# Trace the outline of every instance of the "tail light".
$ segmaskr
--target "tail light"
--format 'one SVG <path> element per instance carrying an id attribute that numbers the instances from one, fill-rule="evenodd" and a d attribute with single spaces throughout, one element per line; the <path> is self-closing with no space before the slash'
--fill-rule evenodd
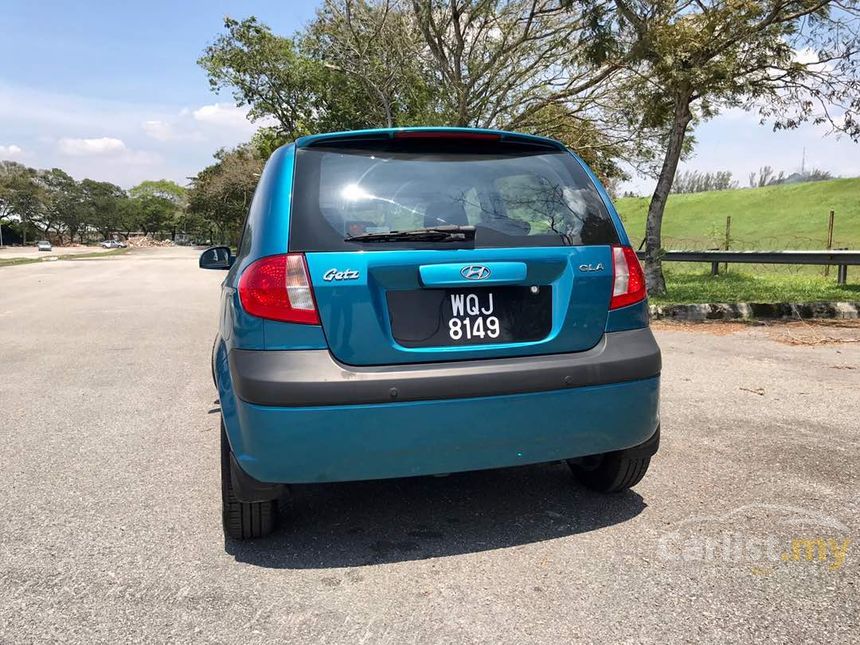
<path id="1" fill-rule="evenodd" d="M 616 309 L 637 303 L 645 299 L 647 295 L 645 277 L 641 266 L 634 250 L 628 246 L 613 246 L 613 291 L 609 309 Z"/>
<path id="2" fill-rule="evenodd" d="M 249 265 L 243 272 L 239 281 L 239 296 L 243 307 L 247 313 L 265 319 L 304 324 L 319 324 L 319 318 L 310 283 L 304 256 L 300 254 L 285 254 L 265 257 Z"/>

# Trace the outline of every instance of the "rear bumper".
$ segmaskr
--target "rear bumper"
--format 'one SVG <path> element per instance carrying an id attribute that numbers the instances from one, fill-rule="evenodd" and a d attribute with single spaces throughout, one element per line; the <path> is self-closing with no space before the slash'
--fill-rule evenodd
<path id="1" fill-rule="evenodd" d="M 650 329 L 646 328 L 604 334 L 599 343 L 589 350 L 575 353 L 483 360 L 386 366 L 349 366 L 339 362 L 326 350 L 263 351 L 234 349 L 229 354 L 229 366 L 232 385 L 239 399 L 258 405 L 285 407 L 333 406 L 495 396 L 545 391 L 639 380 L 659 374 L 661 367 L 660 351 Z"/>
<path id="2" fill-rule="evenodd" d="M 218 361 L 219 387 L 226 427 L 236 463 L 249 477 L 264 483 L 301 483 L 346 481 L 435 474 L 546 462 L 630 448 L 650 440 L 659 424 L 659 387 L 660 353 L 649 329 L 606 334 L 598 347 L 577 354 L 413 366 L 355 368 L 336 363 L 326 351 L 233 351 Z"/>
<path id="3" fill-rule="evenodd" d="M 659 377 L 621 383 L 505 396 L 345 406 L 281 407 L 255 405 L 236 400 L 224 406 L 231 446 L 238 465 L 251 477 L 263 483 L 302 483 L 348 481 L 424 475 L 504 467 L 554 461 L 629 448 L 643 443 L 653 436 L 659 424 Z"/>

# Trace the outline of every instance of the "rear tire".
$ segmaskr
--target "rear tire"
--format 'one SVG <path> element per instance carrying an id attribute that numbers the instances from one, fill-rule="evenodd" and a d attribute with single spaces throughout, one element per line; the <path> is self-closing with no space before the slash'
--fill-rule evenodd
<path id="1" fill-rule="evenodd" d="M 646 473 L 650 463 L 650 456 L 628 456 L 622 451 L 573 460 L 569 460 L 568 463 L 576 479 L 583 485 L 592 490 L 603 493 L 617 493 L 628 489 L 639 483 Z"/>
<path id="2" fill-rule="evenodd" d="M 231 475 L 230 447 L 222 421 L 220 447 L 221 459 L 222 520 L 225 537 L 240 540 L 264 537 L 272 533 L 276 525 L 278 510 L 278 500 L 273 500 L 258 502 L 240 502 L 234 494 Z"/>

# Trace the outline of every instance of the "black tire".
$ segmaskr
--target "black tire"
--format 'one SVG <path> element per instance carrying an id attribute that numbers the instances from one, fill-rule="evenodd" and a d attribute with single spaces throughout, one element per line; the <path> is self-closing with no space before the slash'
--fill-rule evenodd
<path id="1" fill-rule="evenodd" d="M 646 473 L 650 463 L 650 456 L 631 456 L 622 451 L 567 461 L 576 479 L 583 485 L 592 490 L 603 493 L 617 493 L 628 489 L 639 483 Z"/>
<path id="2" fill-rule="evenodd" d="M 241 540 L 265 537 L 274 531 L 278 513 L 278 504 L 277 500 L 257 502 L 242 502 L 237 499 L 233 491 L 231 471 L 230 449 L 222 421 L 220 442 L 221 462 L 222 512 L 223 528 L 225 536 L 232 539 Z"/>

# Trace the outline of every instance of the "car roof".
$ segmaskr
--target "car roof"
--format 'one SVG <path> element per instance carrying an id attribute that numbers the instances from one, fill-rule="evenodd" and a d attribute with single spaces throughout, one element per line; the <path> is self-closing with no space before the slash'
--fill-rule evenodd
<path id="1" fill-rule="evenodd" d="M 345 131 L 323 133 L 299 137 L 295 142 L 296 148 L 305 148 L 326 142 L 331 140 L 361 138 L 393 138 L 400 133 L 431 133 L 435 132 L 455 134 L 460 133 L 464 135 L 475 134 L 486 134 L 499 136 L 502 140 L 528 142 L 541 144 L 561 150 L 566 150 L 565 145 L 554 139 L 523 133 L 492 129 L 457 127 L 406 127 L 404 128 L 388 128 Z"/>

